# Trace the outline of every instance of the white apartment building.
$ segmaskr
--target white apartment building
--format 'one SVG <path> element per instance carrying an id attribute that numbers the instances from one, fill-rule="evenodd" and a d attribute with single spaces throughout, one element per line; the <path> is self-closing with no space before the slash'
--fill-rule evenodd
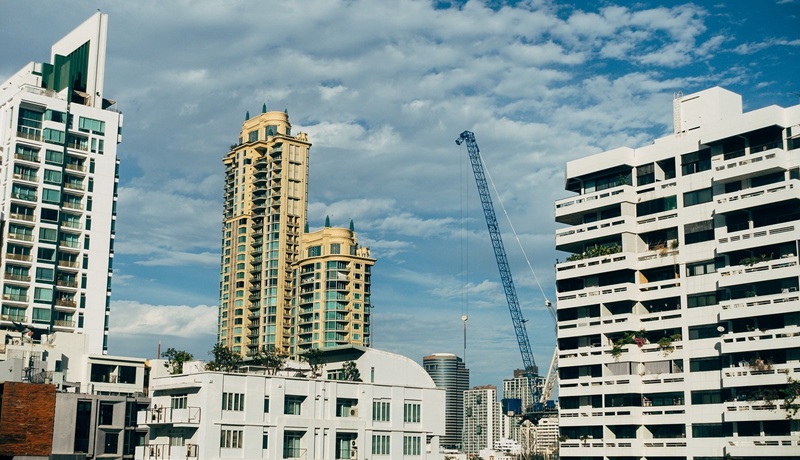
<path id="1" fill-rule="evenodd" d="M 150 437 L 146 445 L 137 449 L 135 458 L 140 460 L 201 458 L 206 459 L 237 458 L 305 459 L 444 459 L 439 452 L 439 437 L 444 434 L 444 390 L 437 389 L 422 367 L 405 357 L 361 346 L 347 346 L 325 349 L 323 355 L 325 362 L 320 379 L 297 376 L 297 370 L 279 372 L 276 376 L 263 371 L 228 373 L 191 370 L 192 366 L 185 367 L 183 375 L 163 375 L 163 366 L 154 365 L 151 386 L 153 407 L 138 414 L 140 424 L 149 425 Z M 363 381 L 338 381 L 346 362 L 354 362 Z"/>
<path id="2" fill-rule="evenodd" d="M 497 388 L 493 385 L 482 385 L 465 391 L 463 395 L 463 415 L 462 451 L 469 455 L 478 455 L 481 450 L 494 448 L 495 442 L 501 440 L 503 428 L 503 418 L 501 414 L 501 404 L 497 400 Z"/>
<path id="3" fill-rule="evenodd" d="M 105 65 L 107 15 L 98 12 L 51 47 L 51 63 L 30 63 L 0 85 L 0 215 L 2 222 L 0 257 L 2 293 L 1 329 L 14 329 L 24 324 L 35 337 L 59 331 L 84 333 L 89 337 L 91 353 L 106 353 L 118 175 L 117 145 L 121 140 L 122 115 L 115 109 L 115 102 L 104 98 L 103 84 Z"/>
<path id="4" fill-rule="evenodd" d="M 576 195 L 555 202 L 556 221 L 566 226 L 556 233 L 556 248 L 571 255 L 557 266 L 561 459 L 650 459 L 800 458 L 800 423 L 796 405 L 800 400 L 800 309 L 798 255 L 800 229 L 800 105 L 787 108 L 772 106 L 743 113 L 741 96 L 717 87 L 687 96 L 676 96 L 674 103 L 675 133 L 638 149 L 623 147 L 567 163 L 565 188 Z"/>

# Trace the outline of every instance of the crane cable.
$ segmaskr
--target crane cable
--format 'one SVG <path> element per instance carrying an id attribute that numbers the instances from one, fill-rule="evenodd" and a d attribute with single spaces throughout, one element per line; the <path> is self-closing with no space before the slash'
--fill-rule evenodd
<path id="1" fill-rule="evenodd" d="M 497 189 L 482 157 L 479 157 L 486 175 L 490 183 L 508 223 L 530 270 L 536 283 L 540 290 L 552 320 L 556 325 L 557 321 L 555 312 L 551 302 L 548 298 L 538 278 L 526 253 L 519 237 L 512 223 L 499 193 Z"/>

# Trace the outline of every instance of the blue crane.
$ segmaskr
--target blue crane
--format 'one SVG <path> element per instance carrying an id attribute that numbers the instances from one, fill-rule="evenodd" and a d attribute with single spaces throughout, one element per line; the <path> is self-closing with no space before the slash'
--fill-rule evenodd
<path id="1" fill-rule="evenodd" d="M 523 318 L 498 224 L 485 173 L 479 150 L 473 133 L 469 131 L 464 131 L 455 142 L 459 145 L 465 142 L 468 152 L 475 178 L 501 279 L 509 309 L 525 371 L 534 407 L 540 406 L 541 395 L 536 384 L 536 367 L 525 325 L 526 320 Z"/>

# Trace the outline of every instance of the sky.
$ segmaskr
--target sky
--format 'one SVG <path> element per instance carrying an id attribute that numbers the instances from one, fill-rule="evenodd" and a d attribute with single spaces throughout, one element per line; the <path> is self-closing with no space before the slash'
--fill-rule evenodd
<path id="1" fill-rule="evenodd" d="M 370 247 L 377 260 L 372 277 L 373 346 L 416 359 L 440 351 L 465 357 L 473 385 L 500 384 L 522 363 L 465 147 L 453 143 L 463 130 L 473 131 L 497 194 L 493 197 L 535 360 L 544 373 L 556 344 L 554 325 L 544 305 L 555 298 L 554 263 L 567 256 L 554 250 L 554 201 L 564 197 L 565 162 L 622 146 L 639 147 L 672 133 L 672 98 L 718 85 L 742 95 L 745 111 L 771 105 L 788 106 L 800 103 L 800 0 L 662 2 L 458 1 L 363 0 L 251 1 L 0 1 L 0 82 L 31 61 L 48 62 L 51 45 L 99 9 L 109 15 L 105 97 L 115 99 L 124 115 L 123 141 L 118 148 L 121 166 L 109 341 L 109 354 L 154 358 L 159 346 L 186 350 L 207 360 L 216 336 L 224 169 L 221 160 L 238 137 L 246 112 L 257 114 L 265 102 L 270 110 L 287 110 L 295 133 L 306 132 L 311 142 L 308 220 L 311 230 L 321 228 L 329 215 L 332 225 L 346 227 L 352 218 L 361 245 Z M 501 200 L 518 237 L 506 221 Z M 466 314 L 466 349 L 462 316 Z"/>

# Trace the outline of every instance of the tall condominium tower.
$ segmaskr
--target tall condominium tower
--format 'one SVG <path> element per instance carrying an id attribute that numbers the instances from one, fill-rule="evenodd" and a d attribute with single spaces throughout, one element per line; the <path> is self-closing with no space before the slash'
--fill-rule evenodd
<path id="1" fill-rule="evenodd" d="M 326 227 L 320 230 L 302 235 L 301 240 L 302 259 L 296 264 L 295 277 L 295 305 L 294 353 L 298 354 L 313 348 L 324 348 L 348 344 L 370 346 L 370 301 L 371 269 L 375 261 L 370 256 L 369 248 L 358 246 L 352 223 L 350 229 Z"/>
<path id="2" fill-rule="evenodd" d="M 309 233 L 306 220 L 307 204 L 309 141 L 305 133 L 292 134 L 287 112 L 268 112 L 265 105 L 261 114 L 245 120 L 238 142 L 224 158 L 226 172 L 218 341 L 243 355 L 253 354 L 265 347 L 273 347 L 278 351 L 294 356 L 310 349 L 349 344 L 370 346 L 370 295 L 372 258 L 369 249 L 358 245 L 352 222 L 349 229 L 326 226 L 321 230 Z"/>
<path id="3" fill-rule="evenodd" d="M 800 338 L 800 258 L 800 105 L 787 108 L 772 106 L 743 114 L 741 96 L 717 87 L 674 99 L 675 133 L 640 149 L 620 148 L 567 163 L 565 189 L 577 195 L 555 202 L 556 221 L 568 226 L 556 232 L 557 249 L 570 253 L 566 261 L 557 264 L 560 421 L 562 439 L 560 453 L 564 459 L 661 458 L 692 459 L 799 458 Z"/>
<path id="4" fill-rule="evenodd" d="M 242 354 L 254 353 L 264 346 L 274 346 L 278 351 L 289 353 L 292 335 L 292 297 L 293 265 L 300 256 L 300 238 L 306 222 L 309 141 L 304 133 L 292 134 L 287 113 L 271 111 L 262 113 L 245 121 L 237 144 L 232 146 L 223 161 L 226 167 L 222 250 L 218 342 Z"/>
<path id="5" fill-rule="evenodd" d="M 114 108 L 115 102 L 104 98 L 104 81 L 107 15 L 97 13 L 52 46 L 50 63 L 29 63 L 0 86 L 0 171 L 2 235 L 2 310 L 0 329 L 28 327 L 35 336 L 56 331 L 68 331 L 87 334 L 90 352 L 100 354 L 106 351 L 118 175 L 117 145 L 121 140 L 122 115 Z"/>
<path id="6" fill-rule="evenodd" d="M 469 390 L 469 370 L 465 368 L 463 360 L 452 353 L 435 353 L 428 356 L 423 357 L 423 367 L 433 380 L 437 388 L 445 388 L 445 434 L 441 439 L 440 443 L 443 447 L 452 448 L 461 448 L 464 414 L 464 391 Z"/>

